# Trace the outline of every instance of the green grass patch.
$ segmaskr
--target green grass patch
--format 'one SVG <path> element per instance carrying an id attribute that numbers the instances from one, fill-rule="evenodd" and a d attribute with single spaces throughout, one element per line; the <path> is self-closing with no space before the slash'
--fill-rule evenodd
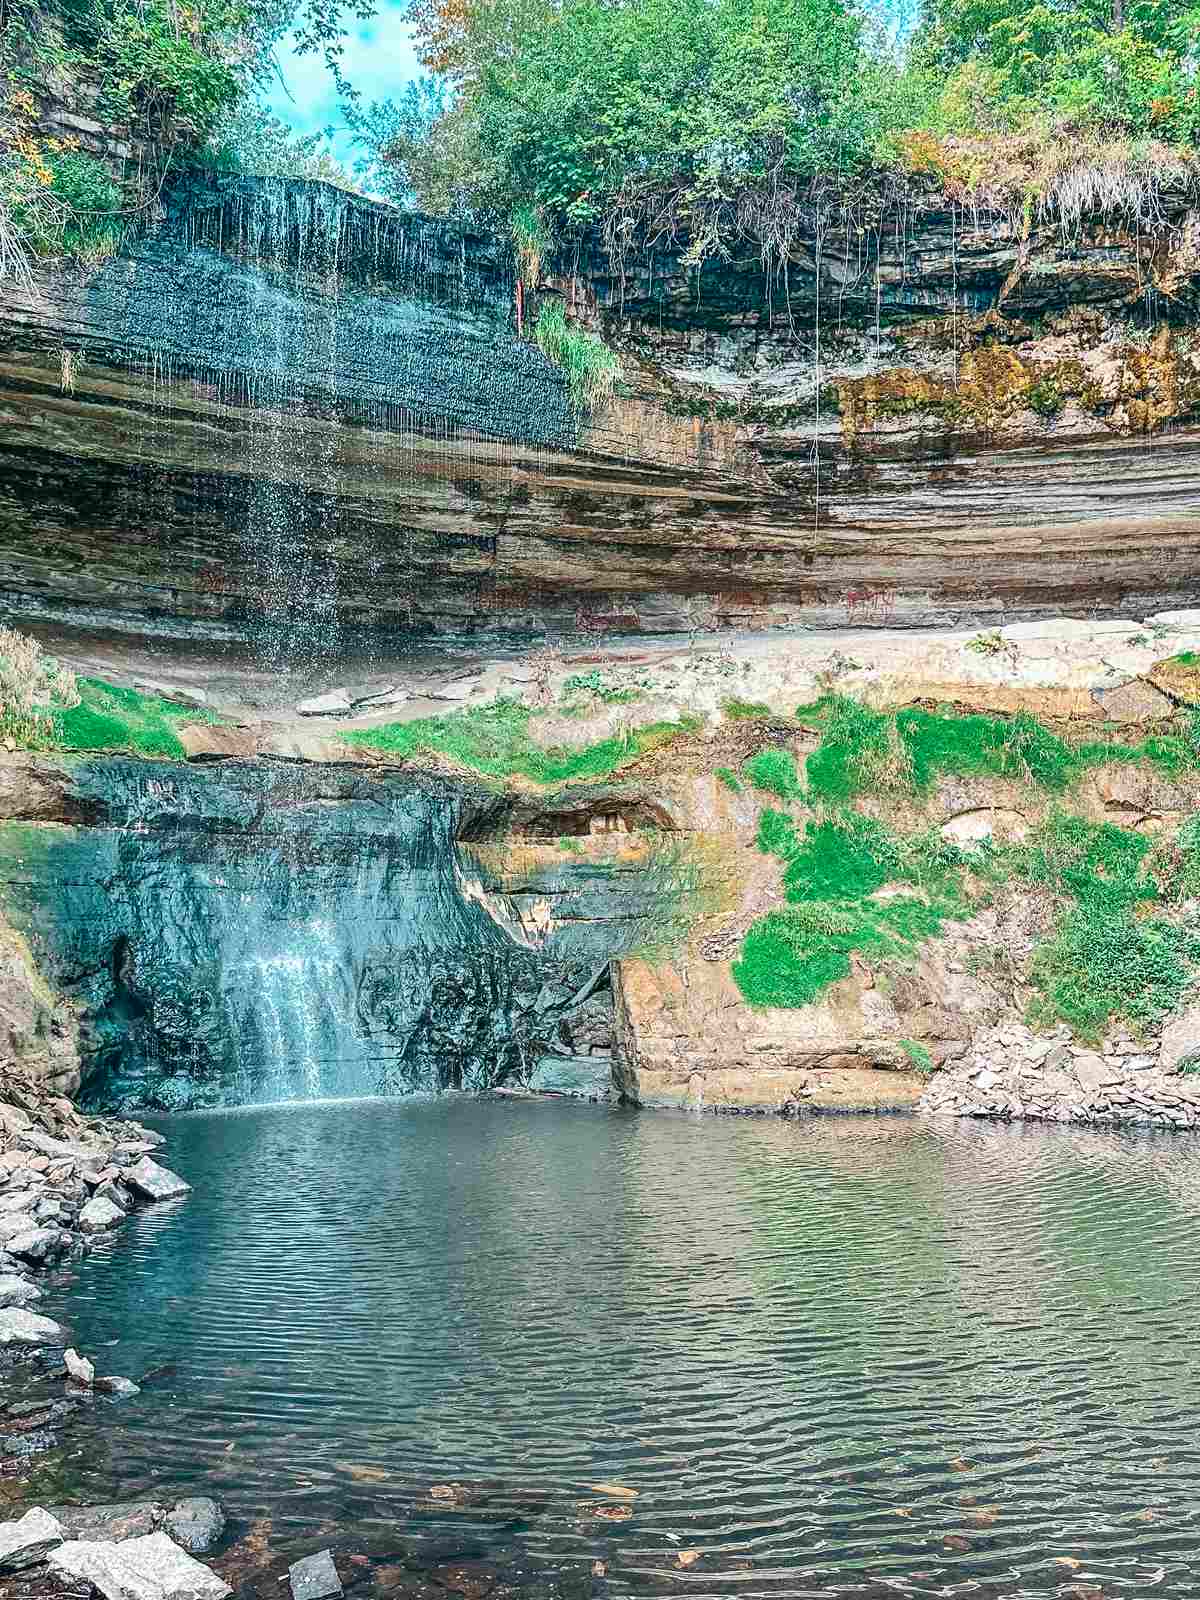
<path id="1" fill-rule="evenodd" d="M 776 749 L 762 751 L 744 763 L 745 774 L 757 790 L 773 794 L 782 799 L 800 799 L 803 794 L 794 759 L 789 751 Z"/>
<path id="2" fill-rule="evenodd" d="M 1027 714 L 1001 718 L 984 715 L 951 715 L 912 708 L 884 714 L 845 697 L 831 696 L 798 710 L 797 716 L 824 725 L 821 745 L 808 757 L 806 775 L 810 799 L 832 806 L 847 805 L 861 794 L 903 790 L 917 792 L 928 789 L 940 775 L 997 777 L 1030 783 L 1051 792 L 1063 792 L 1087 770 L 1103 764 L 1148 761 L 1172 775 L 1200 767 L 1200 717 L 1193 716 L 1182 734 L 1150 737 L 1138 746 L 1094 741 L 1071 745 Z"/>
<path id="3" fill-rule="evenodd" d="M 900 1048 L 916 1070 L 925 1073 L 931 1073 L 933 1069 L 933 1063 L 929 1051 L 917 1041 L 905 1038 L 899 1041 Z"/>
<path id="4" fill-rule="evenodd" d="M 543 748 L 533 741 L 529 724 L 540 713 L 516 700 L 499 700 L 488 705 L 445 715 L 351 731 L 342 735 L 345 742 L 381 750 L 403 759 L 423 753 L 444 755 L 477 772 L 495 778 L 523 777 L 542 785 L 606 776 L 622 765 L 684 733 L 694 731 L 699 724 L 695 717 L 649 724 L 597 742 L 581 749 Z"/>
<path id="5" fill-rule="evenodd" d="M 720 766 L 715 769 L 715 776 L 725 787 L 735 794 L 742 794 L 744 786 L 741 781 L 731 768 L 724 766 Z"/>
<path id="6" fill-rule="evenodd" d="M 920 942 L 938 933 L 947 918 L 965 916 L 971 909 L 960 882 L 967 857 L 954 846 L 920 835 L 901 842 L 875 820 L 847 812 L 836 818 L 809 822 L 801 832 L 787 814 L 766 806 L 759 817 L 757 847 L 784 862 L 783 884 L 789 906 L 759 919 L 749 930 L 731 973 L 745 999 L 753 1005 L 794 1007 L 810 1003 L 830 984 L 850 974 L 850 954 L 911 957 Z M 878 900 L 870 897 L 888 883 L 912 888 Z"/>
<path id="7" fill-rule="evenodd" d="M 141 755 L 182 758 L 187 754 L 176 730 L 184 723 L 217 723 L 221 719 L 210 711 L 182 706 L 158 696 L 120 687 L 96 678 L 77 679 L 80 703 L 71 709 L 53 713 L 53 744 L 68 751 L 124 750 Z"/>
<path id="8" fill-rule="evenodd" d="M 722 702 L 722 711 L 730 720 L 749 720 L 765 718 L 774 715 L 765 703 L 748 701 L 736 698 L 731 698 Z"/>
<path id="9" fill-rule="evenodd" d="M 579 415 L 591 410 L 611 394 L 620 369 L 617 356 L 596 336 L 568 322 L 562 301 L 554 299 L 543 306 L 534 331 L 536 341 L 543 354 L 565 374 L 573 408 Z"/>

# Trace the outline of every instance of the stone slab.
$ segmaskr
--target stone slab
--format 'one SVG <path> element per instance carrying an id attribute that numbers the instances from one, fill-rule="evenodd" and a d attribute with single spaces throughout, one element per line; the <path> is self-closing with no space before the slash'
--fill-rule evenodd
<path id="1" fill-rule="evenodd" d="M 37 1346 L 63 1344 L 67 1337 L 66 1330 L 56 1321 L 14 1306 L 0 1310 L 0 1345 L 17 1344 Z"/>
<path id="2" fill-rule="evenodd" d="M 136 1162 L 124 1175 L 126 1182 L 151 1201 L 160 1201 L 190 1193 L 191 1187 L 187 1182 L 146 1155 Z"/>
<path id="3" fill-rule="evenodd" d="M 326 1600 L 330 1597 L 342 1595 L 343 1590 L 330 1550 L 325 1550 L 304 1558 L 289 1566 L 289 1579 L 293 1600 Z"/>
<path id="4" fill-rule="evenodd" d="M 11 1572 L 40 1563 L 50 1551 L 63 1542 L 65 1534 L 62 1524 L 43 1508 L 34 1507 L 18 1520 L 0 1524 L 0 1572 Z"/>
<path id="5" fill-rule="evenodd" d="M 52 1570 L 88 1581 L 107 1600 L 224 1600 L 232 1591 L 229 1585 L 173 1542 L 164 1532 L 157 1532 L 117 1544 L 95 1541 L 67 1541 L 52 1552 L 48 1562 Z"/>

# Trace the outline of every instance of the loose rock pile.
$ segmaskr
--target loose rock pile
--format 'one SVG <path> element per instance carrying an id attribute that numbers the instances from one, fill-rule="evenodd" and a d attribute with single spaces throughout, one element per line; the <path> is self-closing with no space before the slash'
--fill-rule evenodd
<path id="1" fill-rule="evenodd" d="M 39 1296 L 32 1286 L 21 1288 L 31 1271 L 67 1258 L 77 1259 L 139 1204 L 186 1194 L 190 1186 L 154 1161 L 151 1154 L 163 1142 L 160 1136 L 130 1122 L 82 1117 L 68 1100 L 53 1095 L 30 1077 L 7 1071 L 0 1078 L 0 1343 L 11 1342 L 3 1332 L 10 1308 L 23 1306 Z"/>
<path id="2" fill-rule="evenodd" d="M 1200 1073 L 1189 1073 L 1186 1028 L 1149 1045 L 1127 1032 L 1112 1034 L 1094 1051 L 1075 1042 L 1066 1028 L 1038 1035 L 1022 1024 L 1008 1024 L 977 1032 L 965 1060 L 937 1076 L 921 1098 L 920 1109 L 934 1114 L 1113 1125 L 1133 1124 L 1185 1129 L 1196 1127 L 1200 1118 Z"/>
<path id="3" fill-rule="evenodd" d="M 225 1517 L 218 1503 L 206 1498 L 191 1498 L 170 1506 L 153 1502 L 139 1502 L 96 1508 L 34 1507 L 17 1520 L 0 1524 L 0 1589 L 15 1596 L 82 1591 L 100 1595 L 105 1600 L 223 1600 L 232 1592 L 229 1585 L 194 1556 L 211 1548 L 224 1531 Z"/>

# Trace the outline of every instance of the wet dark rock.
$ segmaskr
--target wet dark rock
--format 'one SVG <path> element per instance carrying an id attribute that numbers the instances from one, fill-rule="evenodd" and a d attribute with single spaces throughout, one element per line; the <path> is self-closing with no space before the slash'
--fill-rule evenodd
<path id="1" fill-rule="evenodd" d="M 57 1258 L 68 1247 L 68 1242 L 61 1230 L 52 1226 L 37 1226 L 28 1229 L 7 1241 L 6 1247 L 9 1254 L 23 1261 L 34 1264 L 41 1264 Z"/>
<path id="2" fill-rule="evenodd" d="M 131 1501 L 86 1506 L 52 1506 L 46 1509 L 62 1524 L 70 1539 L 87 1540 L 120 1541 L 152 1533 L 161 1528 L 167 1513 L 167 1506 L 155 1501 Z"/>
<path id="3" fill-rule="evenodd" d="M 287 1569 L 293 1600 L 328 1600 L 328 1597 L 339 1596 L 344 1592 L 331 1552 L 324 1550 L 294 1563 Z"/>
<path id="4" fill-rule="evenodd" d="M 0 1457 L 25 1458 L 43 1454 L 57 1446 L 57 1437 L 52 1431 L 35 1429 L 22 1433 L 0 1433 Z"/>
<path id="5" fill-rule="evenodd" d="M 609 1055 L 600 1054 L 591 1056 L 544 1056 L 539 1060 L 530 1077 L 528 1087 L 534 1091 L 596 1100 L 607 1098 L 611 1091 L 611 1059 Z"/>
<path id="6" fill-rule="evenodd" d="M 226 1521 L 224 1513 L 217 1501 L 207 1497 L 189 1497 L 178 1502 L 167 1515 L 163 1524 L 165 1531 L 186 1550 L 193 1554 L 202 1554 L 212 1549 L 218 1542 L 224 1530 Z"/>
<path id="7" fill-rule="evenodd" d="M 387 1094 L 446 1089 L 475 1091 L 524 1082 L 531 1065 L 551 1050 L 582 1053 L 612 1032 L 608 961 L 637 938 L 661 905 L 661 882 L 568 859 L 510 884 L 458 840 L 501 836 L 516 805 L 481 784 L 393 770 L 233 761 L 203 766 L 109 757 L 73 765 L 69 782 L 94 822 L 46 840 L 37 860 L 26 862 L 13 916 L 46 953 L 47 970 L 81 1011 L 85 1101 L 92 1106 L 192 1108 L 312 1095 L 308 1060 L 321 1060 L 319 1094 Z M 150 1139 L 108 1135 L 113 1166 L 125 1168 L 149 1153 Z M 542 901 L 550 908 L 551 926 L 525 932 L 521 918 Z M 212 894 L 214 876 L 231 892 Z"/>

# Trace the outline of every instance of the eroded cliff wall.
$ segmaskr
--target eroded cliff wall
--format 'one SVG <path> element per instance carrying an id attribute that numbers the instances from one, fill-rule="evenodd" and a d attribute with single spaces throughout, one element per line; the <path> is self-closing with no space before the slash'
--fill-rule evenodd
<path id="1" fill-rule="evenodd" d="M 560 296 L 622 354 L 619 390 L 590 417 L 573 413 L 564 378 L 529 339 L 538 294 L 518 300 L 508 247 L 455 225 L 405 217 L 313 184 L 192 178 L 178 186 L 162 218 L 96 271 L 46 270 L 31 294 L 7 288 L 0 308 L 1 598 L 14 615 L 220 642 L 248 642 L 309 626 L 305 648 L 318 659 L 337 655 L 339 632 L 607 635 L 730 627 L 997 623 L 1052 614 L 1145 614 L 1195 598 L 1200 561 L 1200 355 L 1196 215 L 1187 196 L 1169 197 L 1157 232 L 1103 218 L 1026 228 L 1020 219 L 974 215 L 929 194 L 830 210 L 772 274 L 751 249 L 690 268 L 685 245 L 634 248 L 619 262 L 585 239 L 547 263 L 538 293 Z"/>

